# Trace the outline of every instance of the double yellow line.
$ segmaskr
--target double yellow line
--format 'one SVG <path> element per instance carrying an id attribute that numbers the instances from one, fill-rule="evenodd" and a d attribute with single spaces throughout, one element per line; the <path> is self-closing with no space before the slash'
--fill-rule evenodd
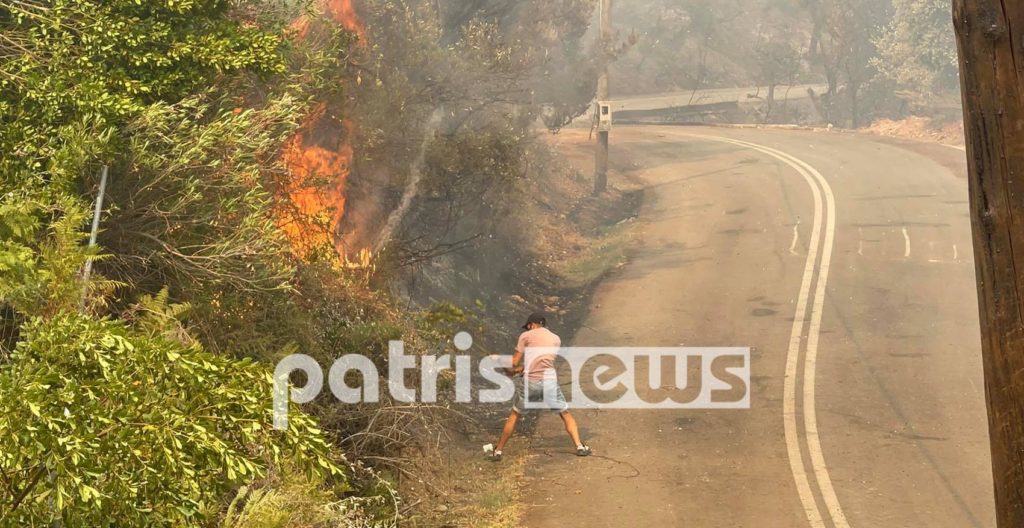
<path id="1" fill-rule="evenodd" d="M 828 181 L 813 166 L 789 154 L 760 144 L 728 138 L 686 133 L 681 133 L 688 137 L 731 144 L 760 152 L 783 162 L 803 177 L 812 192 L 814 204 L 814 215 L 810 240 L 787 353 L 784 386 L 783 416 L 788 458 L 800 499 L 810 525 L 814 528 L 826 528 L 825 520 L 812 489 L 812 475 L 828 517 L 835 528 L 850 528 L 835 492 L 823 455 L 817 425 L 815 398 L 815 377 L 820 329 L 826 286 L 834 243 L 836 218 L 834 196 Z M 802 408 L 797 412 L 797 388 L 802 375 Z M 807 330 L 803 358 L 801 363 L 801 347 L 805 326 Z M 809 465 L 804 462 L 801 444 L 805 444 Z M 803 434 L 801 437 L 798 425 L 799 416 L 803 417 Z"/>

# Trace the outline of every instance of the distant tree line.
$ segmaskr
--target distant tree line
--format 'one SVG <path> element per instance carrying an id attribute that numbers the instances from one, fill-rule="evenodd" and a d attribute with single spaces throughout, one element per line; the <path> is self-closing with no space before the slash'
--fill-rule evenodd
<path id="1" fill-rule="evenodd" d="M 822 117 L 838 126 L 862 126 L 871 117 L 904 115 L 911 112 L 931 112 L 939 108 L 958 105 L 958 85 L 950 0 L 644 0 L 616 4 L 615 23 L 621 32 L 636 32 L 640 36 L 637 46 L 614 64 L 613 91 L 619 95 L 722 87 L 763 86 L 768 103 L 777 98 L 776 87 L 804 83 L 822 83 L 827 88 L 818 95 Z"/>

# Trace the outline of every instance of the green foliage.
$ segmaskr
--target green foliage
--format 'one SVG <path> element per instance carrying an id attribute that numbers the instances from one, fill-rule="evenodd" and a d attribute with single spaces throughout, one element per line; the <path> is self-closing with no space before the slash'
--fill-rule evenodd
<path id="1" fill-rule="evenodd" d="M 0 3 L 0 29 L 5 37 L 0 44 L 0 138 L 0 173 L 9 176 L 14 172 L 43 172 L 56 145 L 52 140 L 62 126 L 88 117 L 104 126 L 117 125 L 155 101 L 176 101 L 220 74 L 245 70 L 264 75 L 284 71 L 281 38 L 261 27 L 241 21 L 231 15 L 250 3 L 213 0 L 6 0 Z"/>
<path id="2" fill-rule="evenodd" d="M 254 310 L 261 310 L 272 304 L 282 305 L 294 270 L 286 255 L 290 250 L 273 217 L 273 195 L 263 184 L 286 172 L 276 157 L 282 142 L 295 128 L 307 105 L 287 95 L 272 99 L 258 109 L 218 110 L 207 96 L 190 97 L 174 105 L 152 104 L 123 129 L 127 139 L 112 170 L 113 180 L 107 201 L 112 212 L 98 241 L 113 256 L 98 269 L 128 286 L 121 293 L 128 302 L 140 295 L 153 294 L 167 286 L 173 300 L 193 305 L 195 332 L 215 351 L 226 350 L 243 339 L 232 339 L 238 329 L 250 333 L 245 339 L 257 339 L 260 329 L 253 326 Z M 270 345 L 280 349 L 283 341 Z M 273 326 L 265 326 L 263 331 L 275 330 Z"/>
<path id="3" fill-rule="evenodd" d="M 939 97 L 958 91 L 958 58 L 950 14 L 951 10 L 950 0 L 894 0 L 894 17 L 885 30 L 875 40 L 880 54 L 875 63 L 882 73 L 897 84 L 898 88 L 908 93 L 912 103 L 920 105 L 935 101 Z"/>
<path id="4" fill-rule="evenodd" d="M 452 197 L 462 194 L 460 206 L 468 205 L 479 198 L 478 192 L 499 185 L 508 183 L 518 175 L 526 149 L 526 141 L 530 134 L 503 123 L 502 116 L 494 116 L 492 121 L 485 124 L 475 123 L 463 133 L 438 138 L 431 147 L 426 163 L 432 173 L 429 183 L 435 184 L 425 191 L 433 197 L 445 196 Z M 467 192 L 474 196 L 465 196 Z"/>
<path id="5" fill-rule="evenodd" d="M 74 309 L 82 299 L 86 286 L 79 277 L 86 260 L 97 256 L 93 249 L 80 246 L 87 235 L 81 229 L 88 217 L 88 211 L 75 200 L 65 196 L 59 197 L 51 203 L 44 202 L 37 196 L 22 192 L 11 192 L 0 198 L 0 298 L 18 313 L 42 316 L 50 316 L 62 310 Z M 107 287 L 109 283 L 98 281 L 88 286 L 94 290 Z"/>
<path id="6" fill-rule="evenodd" d="M 267 369 L 248 360 L 234 361 L 157 336 L 137 334 L 118 321 L 97 320 L 72 312 L 45 319 L 35 318 L 22 329 L 22 339 L 0 374 L 0 435 L 7 440 L 0 461 L 8 518 L 24 524 L 43 524 L 56 512 L 67 526 L 197 524 L 219 511 L 221 497 L 233 487 L 266 474 L 268 467 L 285 459 L 317 475 L 342 475 L 313 420 L 293 409 L 287 432 L 275 432 L 271 424 L 271 377 Z"/>
<path id="7" fill-rule="evenodd" d="M 382 350 L 405 329 L 385 301 L 323 262 L 303 262 L 292 256 L 276 219 L 281 208 L 289 206 L 289 173 L 280 160 L 281 148 L 319 99 L 340 99 L 352 35 L 319 20 L 303 40 L 284 45 L 285 28 L 306 4 L 241 0 L 0 0 L 0 263 L 0 399 L 0 434 L 8 443 L 0 453 L 0 513 L 5 523 L 41 525 L 60 517 L 65 526 L 206 525 L 220 517 L 231 495 L 243 484 L 262 490 L 258 500 L 244 490 L 235 503 L 254 512 L 272 496 L 282 496 L 296 519 L 320 519 L 325 524 L 354 519 L 391 520 L 396 499 L 388 486 L 372 474 L 356 484 L 311 418 L 293 409 L 286 433 L 271 430 L 269 369 L 242 356 L 270 359 L 279 351 L 296 349 L 328 358 L 364 346 Z M 111 166 L 98 249 L 84 247 L 96 172 L 101 163 Z M 303 474 L 280 487 L 266 483 L 284 465 Z M 98 260 L 91 281 L 83 282 L 80 271 L 89 257 Z M 342 439 L 342 426 L 329 433 Z"/>
<path id="8" fill-rule="evenodd" d="M 125 314 L 134 327 L 112 320 L 96 320 L 76 312 L 85 285 L 78 275 L 85 260 L 96 253 L 82 245 L 88 213 L 82 204 L 57 192 L 10 192 L 0 202 L 0 296 L 5 304 L 5 327 L 16 323 L 19 335 L 12 354 L 4 353 L 0 369 L 0 435 L 9 441 L 0 455 L 0 499 L 6 519 L 16 524 L 45 524 L 56 515 L 68 526 L 127 525 L 199 525 L 219 515 L 226 495 L 240 485 L 260 479 L 282 461 L 306 471 L 314 482 L 330 483 L 334 493 L 349 491 L 338 464 L 313 419 L 292 409 L 288 432 L 271 431 L 269 371 L 251 360 L 236 361 L 204 351 L 185 326 L 191 306 L 170 303 L 167 289 L 142 299 Z M 330 508 L 321 489 L 304 498 Z M 358 496 L 381 494 L 372 488 L 357 490 Z M 352 515 L 363 504 L 355 500 L 345 512 Z M 107 281 L 95 278 L 87 285 L 94 290 Z"/>
<path id="9" fill-rule="evenodd" d="M 135 306 L 125 314 L 125 318 L 132 322 L 133 326 L 141 332 L 150 335 L 159 335 L 187 346 L 196 345 L 196 340 L 189 334 L 185 321 L 192 307 L 185 303 L 169 303 L 169 290 L 165 288 L 154 296 L 144 294 Z"/>
<path id="10" fill-rule="evenodd" d="M 282 476 L 259 488 L 244 486 L 232 501 L 221 523 L 221 528 L 322 528 L 368 526 L 389 526 L 393 524 L 394 510 L 392 492 L 382 484 L 382 490 L 367 497 L 352 496 L 339 500 L 336 492 L 325 487 L 321 482 L 293 472 L 285 472 Z"/>

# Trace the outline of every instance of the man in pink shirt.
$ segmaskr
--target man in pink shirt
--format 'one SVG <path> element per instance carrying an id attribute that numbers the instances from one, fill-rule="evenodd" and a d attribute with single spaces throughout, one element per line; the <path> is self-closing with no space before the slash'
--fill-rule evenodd
<path id="1" fill-rule="evenodd" d="M 589 456 L 592 450 L 580 440 L 577 424 L 569 411 L 568 405 L 558 384 L 555 368 L 555 361 L 561 341 L 558 336 L 546 328 L 546 319 L 543 314 L 534 313 L 529 316 L 526 324 L 522 327 L 525 331 L 520 335 L 512 360 L 511 375 L 523 374 L 525 378 L 523 384 L 517 384 L 517 396 L 500 438 L 493 450 L 487 453 L 492 460 L 499 461 L 502 455 L 502 450 L 514 431 L 519 417 L 526 409 L 543 408 L 553 410 L 559 413 L 576 450 L 577 456 Z M 526 352 L 529 347 L 530 353 L 527 359 Z M 531 404 L 527 406 L 527 398 Z"/>

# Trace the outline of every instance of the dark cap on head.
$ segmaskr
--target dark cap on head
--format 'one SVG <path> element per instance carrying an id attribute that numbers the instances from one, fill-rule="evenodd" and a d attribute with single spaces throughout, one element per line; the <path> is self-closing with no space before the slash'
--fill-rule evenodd
<path id="1" fill-rule="evenodd" d="M 528 329 L 530 324 L 539 324 L 546 327 L 546 318 L 544 314 L 539 312 L 533 312 L 528 318 L 526 322 L 522 327 L 524 330 Z"/>

